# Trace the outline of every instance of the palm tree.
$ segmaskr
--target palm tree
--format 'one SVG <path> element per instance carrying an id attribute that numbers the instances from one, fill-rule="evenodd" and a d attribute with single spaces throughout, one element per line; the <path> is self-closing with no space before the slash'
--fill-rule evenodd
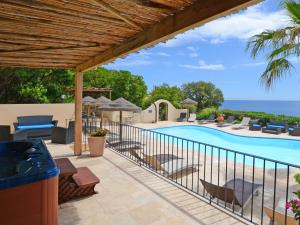
<path id="1" fill-rule="evenodd" d="M 264 52 L 265 50 L 269 51 L 266 55 L 266 59 L 268 60 L 268 64 L 265 70 L 261 76 L 261 81 L 269 88 L 273 85 L 274 81 L 284 76 L 288 73 L 294 68 L 292 64 L 291 60 L 300 56 L 300 2 L 293 0 L 287 0 L 282 3 L 283 8 L 287 11 L 288 15 L 290 18 L 290 22 L 287 27 L 275 30 L 267 30 L 261 33 L 250 38 L 247 44 L 247 50 L 251 50 L 251 57 L 256 58 L 258 54 Z"/>

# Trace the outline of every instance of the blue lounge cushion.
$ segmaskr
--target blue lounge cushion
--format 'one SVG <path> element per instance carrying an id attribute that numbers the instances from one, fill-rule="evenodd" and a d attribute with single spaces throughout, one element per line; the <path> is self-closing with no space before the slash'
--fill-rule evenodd
<path id="1" fill-rule="evenodd" d="M 272 124 L 268 125 L 267 124 L 267 128 L 272 128 L 270 129 L 274 128 L 272 129 L 276 128 L 274 129 L 279 128 L 285 128 L 285 126 L 281 125 L 270 125 Z"/>
<path id="2" fill-rule="evenodd" d="M 291 131 L 295 130 L 295 128 L 290 128 L 287 130 Z"/>
<path id="3" fill-rule="evenodd" d="M 18 131 L 19 130 L 23 129 L 21 130 L 28 129 L 33 129 L 48 128 L 53 128 L 54 126 L 54 124 L 40 124 L 38 125 L 21 125 L 17 126 Z"/>
<path id="4" fill-rule="evenodd" d="M 261 125 L 259 124 L 252 124 L 253 127 L 261 127 Z"/>

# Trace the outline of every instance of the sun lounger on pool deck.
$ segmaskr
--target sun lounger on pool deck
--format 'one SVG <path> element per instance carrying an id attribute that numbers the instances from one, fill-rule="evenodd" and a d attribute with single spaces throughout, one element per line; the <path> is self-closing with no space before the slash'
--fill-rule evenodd
<path id="1" fill-rule="evenodd" d="M 220 123 L 216 126 L 220 127 L 224 127 L 232 125 L 235 120 L 235 117 L 233 116 L 229 116 L 226 121 L 222 122 L 224 123 Z"/>
<path id="2" fill-rule="evenodd" d="M 188 122 L 195 122 L 196 120 L 196 114 L 195 113 L 191 113 L 189 117 Z"/>
<path id="3" fill-rule="evenodd" d="M 300 127 L 291 127 L 287 130 L 289 130 L 289 135 L 294 136 L 300 136 Z"/>
<path id="4" fill-rule="evenodd" d="M 216 117 L 214 116 L 216 115 L 212 114 L 207 118 L 209 119 L 203 120 L 199 120 L 198 122 L 199 124 L 203 124 L 215 122 Z"/>
<path id="5" fill-rule="evenodd" d="M 239 129 L 242 129 L 248 126 L 251 119 L 248 117 L 243 117 L 243 118 L 240 124 L 236 124 L 232 126 L 232 129 L 237 129 L 235 130 Z"/>
<path id="6" fill-rule="evenodd" d="M 241 206 L 239 207 L 244 208 L 247 204 L 249 200 L 253 197 L 254 193 L 258 194 L 258 190 L 262 185 L 245 181 L 241 179 L 237 178 L 238 179 L 233 179 L 229 181 L 222 186 L 215 185 L 201 179 L 200 180 L 203 186 L 207 192 L 213 198 L 218 198 L 218 199 L 231 204 L 232 208 L 236 205 Z"/>
<path id="7" fill-rule="evenodd" d="M 149 166 L 153 169 L 157 171 L 162 171 L 164 175 L 165 175 L 172 179 L 186 176 L 194 172 L 197 172 L 198 170 L 199 165 L 195 164 L 190 164 L 183 158 L 178 158 L 177 156 L 170 154 L 149 155 L 142 153 L 143 156 L 139 155 L 135 150 L 130 150 L 130 154 L 135 157 L 138 161 L 143 163 Z"/>

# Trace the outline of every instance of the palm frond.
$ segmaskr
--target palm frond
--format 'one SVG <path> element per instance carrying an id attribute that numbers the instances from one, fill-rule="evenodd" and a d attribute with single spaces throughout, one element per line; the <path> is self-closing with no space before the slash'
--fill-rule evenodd
<path id="1" fill-rule="evenodd" d="M 293 0 L 288 0 L 284 2 L 284 7 L 287 11 L 289 16 L 292 20 L 293 23 L 300 25 L 300 4 L 297 2 Z"/>
<path id="2" fill-rule="evenodd" d="M 292 64 L 285 58 L 278 58 L 280 59 L 276 59 L 269 62 L 266 69 L 263 73 L 260 79 L 261 79 L 261 82 L 266 85 L 267 88 L 270 88 L 273 84 L 275 80 L 282 78 L 285 74 L 290 72 L 292 68 L 294 68 Z"/>

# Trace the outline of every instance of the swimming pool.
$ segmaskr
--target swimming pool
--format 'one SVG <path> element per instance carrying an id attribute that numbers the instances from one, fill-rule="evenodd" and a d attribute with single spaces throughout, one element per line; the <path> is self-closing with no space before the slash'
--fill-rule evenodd
<path id="1" fill-rule="evenodd" d="M 290 139 L 272 138 L 254 137 L 234 135 L 232 134 L 215 129 L 202 126 L 187 125 L 185 126 L 180 126 L 168 127 L 153 129 L 153 131 L 181 138 L 195 141 L 207 144 L 226 149 L 237 151 L 243 153 L 261 157 L 281 162 L 288 163 L 296 165 L 300 165 L 300 141 Z M 246 157 L 246 163 L 251 164 L 253 159 L 250 159 L 248 156 L 248 160 Z M 259 165 L 261 166 L 263 162 L 257 162 L 256 160 L 255 166 Z M 242 158 L 238 154 L 237 161 L 241 162 Z M 266 167 L 275 167 L 270 165 Z M 224 156 L 224 152 L 220 154 Z M 230 155 L 229 158 L 233 158 Z"/>

